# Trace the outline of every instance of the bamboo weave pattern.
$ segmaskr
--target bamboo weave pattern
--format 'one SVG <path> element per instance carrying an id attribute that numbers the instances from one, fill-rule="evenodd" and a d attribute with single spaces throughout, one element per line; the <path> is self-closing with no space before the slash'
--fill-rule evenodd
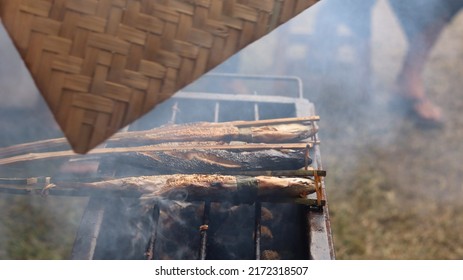
<path id="1" fill-rule="evenodd" d="M 135 120 L 180 89 L 243 48 L 318 1 L 316 0 L 0 0 L 0 16 L 4 24 L 66 137 L 76 152 L 84 153 L 99 144 L 126 125 Z"/>

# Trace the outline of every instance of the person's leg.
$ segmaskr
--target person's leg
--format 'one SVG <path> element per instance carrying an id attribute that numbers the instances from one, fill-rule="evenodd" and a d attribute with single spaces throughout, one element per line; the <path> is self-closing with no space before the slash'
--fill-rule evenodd
<path id="1" fill-rule="evenodd" d="M 405 1 L 401 0 L 389 0 L 390 3 L 402 26 L 408 41 L 409 45 L 402 67 L 397 79 L 398 94 L 408 102 L 411 106 L 412 111 L 420 120 L 439 123 L 442 118 L 440 109 L 429 100 L 426 94 L 422 75 L 427 59 L 441 32 L 446 25 L 460 9 L 463 5 L 463 0 L 449 0 L 445 1 L 439 0 L 422 1 L 414 0 Z"/>
<path id="2" fill-rule="evenodd" d="M 410 44 L 397 80 L 398 89 L 398 93 L 411 102 L 412 102 L 412 108 L 417 117 L 431 121 L 441 121 L 441 110 L 429 100 L 426 94 L 422 75 L 427 59 L 441 32 L 447 23 L 438 17 L 431 25 L 423 26 L 421 30 L 409 39 Z"/>

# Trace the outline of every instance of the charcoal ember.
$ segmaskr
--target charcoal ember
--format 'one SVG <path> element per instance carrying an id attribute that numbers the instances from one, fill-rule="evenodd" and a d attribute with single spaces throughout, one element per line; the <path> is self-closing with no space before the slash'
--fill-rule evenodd
<path id="1" fill-rule="evenodd" d="M 273 235 L 272 232 L 269 227 L 265 226 L 261 226 L 261 237 L 267 239 L 273 239 Z"/>
<path id="2" fill-rule="evenodd" d="M 198 229 L 201 222 L 201 216 L 198 209 L 202 209 L 201 203 L 181 203 L 165 202 L 161 207 L 160 217 L 158 222 L 157 235 L 154 253 L 154 259 L 165 260 L 189 260 L 198 258 L 198 254 L 200 241 L 200 237 Z"/>
<path id="3" fill-rule="evenodd" d="M 264 222 L 269 221 L 273 219 L 273 215 L 271 211 L 266 207 L 262 207 L 261 210 L 261 220 Z"/>
<path id="4" fill-rule="evenodd" d="M 280 260 L 281 258 L 279 253 L 273 250 L 264 250 L 261 254 L 261 259 L 264 260 Z"/>

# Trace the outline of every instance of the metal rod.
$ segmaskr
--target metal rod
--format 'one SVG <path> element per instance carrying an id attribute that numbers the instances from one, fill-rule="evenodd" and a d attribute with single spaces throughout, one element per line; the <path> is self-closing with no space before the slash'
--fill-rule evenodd
<path id="1" fill-rule="evenodd" d="M 178 106 L 178 102 L 176 101 L 172 107 L 172 114 L 171 118 L 170 123 L 173 124 L 176 122 L 177 113 L 179 110 Z"/>
<path id="2" fill-rule="evenodd" d="M 310 123 L 313 127 L 313 122 L 315 121 L 319 121 L 321 117 L 317 116 L 310 116 L 306 117 L 289 118 L 267 119 L 263 120 L 245 121 L 237 121 L 225 122 L 221 124 L 228 124 L 233 125 L 239 127 L 260 126 L 269 125 L 288 124 L 299 123 Z"/>
<path id="3" fill-rule="evenodd" d="M 304 159 L 305 163 L 305 165 L 304 170 L 308 171 L 309 162 L 311 158 L 310 157 L 310 149 L 309 145 L 307 145 L 305 151 Z"/>
<path id="4" fill-rule="evenodd" d="M 148 244 L 147 248 L 145 252 L 145 258 L 148 260 L 153 260 L 154 258 L 154 254 L 155 246 L 157 235 L 157 231 L 160 214 L 160 209 L 158 205 L 154 205 L 153 211 L 152 214 L 153 221 L 152 222 L 150 238 Z"/>
<path id="5" fill-rule="evenodd" d="M 296 76 L 289 76 L 267 75 L 245 75 L 241 74 L 225 73 L 209 73 L 204 76 L 206 77 L 210 76 L 212 77 L 216 76 L 217 77 L 221 77 L 234 79 L 239 78 L 239 79 L 252 80 L 275 80 L 294 81 L 297 83 L 298 89 L 298 98 L 303 98 L 303 92 L 302 79 Z"/>
<path id="6" fill-rule="evenodd" d="M 74 243 L 71 254 L 71 259 L 76 260 L 89 260 L 93 259 L 98 238 L 103 220 L 105 209 L 105 205 L 106 200 L 104 198 L 90 197 L 88 204 L 86 208 L 82 217 L 82 220 L 79 226 Z"/>
<path id="7" fill-rule="evenodd" d="M 254 118 L 257 122 L 260 118 L 259 113 L 259 106 L 257 102 L 255 102 L 254 105 Z M 254 91 L 254 95 L 257 95 L 257 93 L 258 92 Z"/>
<path id="8" fill-rule="evenodd" d="M 207 251 L 207 232 L 209 225 L 209 216 L 210 212 L 211 202 L 207 201 L 205 201 L 204 206 L 203 218 L 203 222 L 201 226 L 200 227 L 200 247 L 199 258 L 200 260 L 204 260 L 206 259 Z"/>
<path id="9" fill-rule="evenodd" d="M 259 261 L 261 257 L 260 252 L 261 231 L 261 203 L 256 201 L 255 204 L 255 215 L 254 236 L 254 245 L 255 259 Z M 255 121 L 259 121 L 259 107 L 257 101 L 254 105 Z M 257 95 L 257 92 L 254 92 L 254 95 Z"/>
<path id="10" fill-rule="evenodd" d="M 219 117 L 220 103 L 218 102 L 215 103 L 214 114 L 214 122 L 217 122 L 215 123 L 219 122 Z"/>
<path id="11" fill-rule="evenodd" d="M 313 146 L 315 153 L 315 159 L 314 161 L 316 165 L 316 169 L 320 170 L 323 169 L 321 161 L 320 154 L 319 145 L 318 147 L 319 141 L 316 133 L 313 137 L 313 141 L 314 145 Z"/>
<path id="12" fill-rule="evenodd" d="M 29 185 L 42 184 L 46 185 L 50 184 L 50 177 L 31 177 L 27 178 L 0 178 L 0 185 Z"/>
<path id="13" fill-rule="evenodd" d="M 256 260 L 260 260 L 261 256 L 260 252 L 261 234 L 261 203 L 256 201 L 255 206 L 255 226 L 254 230 L 255 254 L 255 258 Z"/>
<path id="14" fill-rule="evenodd" d="M 306 99 L 303 99 L 292 97 L 262 95 L 254 96 L 256 95 L 239 95 L 239 97 L 235 94 L 212 92 L 177 92 L 171 99 L 202 100 L 222 101 L 247 102 L 258 102 L 262 104 L 265 103 L 293 104 L 303 103 L 307 103 Z"/>

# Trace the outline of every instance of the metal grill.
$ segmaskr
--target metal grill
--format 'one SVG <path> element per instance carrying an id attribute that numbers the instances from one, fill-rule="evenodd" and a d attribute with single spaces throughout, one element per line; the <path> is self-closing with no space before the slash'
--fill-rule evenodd
<path id="1" fill-rule="evenodd" d="M 286 117 L 298 117 L 315 115 L 315 106 L 303 97 L 301 80 L 294 77 L 256 76 L 247 76 L 224 74 L 211 74 L 195 84 L 178 93 L 170 100 L 162 104 L 147 116 L 132 125 L 129 130 L 148 129 L 168 123 L 185 123 L 201 121 L 218 122 L 237 120 L 255 120 Z M 282 232 L 291 234 L 288 240 L 275 236 L 275 243 L 280 251 L 293 251 L 282 258 L 305 259 L 334 259 L 334 254 L 330 229 L 327 204 L 320 205 L 320 199 L 312 195 L 313 205 L 276 205 L 256 201 L 251 205 L 238 206 L 248 210 L 252 207 L 253 220 L 252 243 L 245 241 L 247 248 L 242 252 L 231 254 L 213 246 L 215 234 L 211 234 L 211 229 L 218 225 L 214 218 L 214 210 L 234 205 L 214 205 L 208 200 L 194 206 L 202 211 L 198 226 L 199 230 L 199 245 L 189 245 L 197 249 L 197 259 L 203 259 L 236 257 L 262 259 L 262 218 L 263 204 L 268 209 L 275 209 L 282 212 L 282 219 L 274 227 L 280 227 Z M 128 202 L 118 198 L 106 198 L 104 202 L 99 198 L 91 197 L 83 217 L 72 252 L 72 259 L 127 258 L 142 258 L 151 259 L 162 258 L 157 254 L 159 239 L 159 229 L 162 225 L 160 221 L 162 206 L 156 204 L 142 224 L 142 230 L 146 235 L 137 244 L 133 244 L 134 236 L 121 234 L 115 236 L 110 228 L 125 228 L 133 218 L 120 210 L 120 205 Z M 127 169 L 111 162 L 101 162 L 99 172 L 106 176 L 121 176 Z M 320 151 L 317 144 L 313 149 L 307 151 L 313 159 L 314 170 L 322 170 Z M 323 199 L 325 197 L 323 181 L 321 179 Z M 282 175 L 292 175 L 291 170 Z"/>

